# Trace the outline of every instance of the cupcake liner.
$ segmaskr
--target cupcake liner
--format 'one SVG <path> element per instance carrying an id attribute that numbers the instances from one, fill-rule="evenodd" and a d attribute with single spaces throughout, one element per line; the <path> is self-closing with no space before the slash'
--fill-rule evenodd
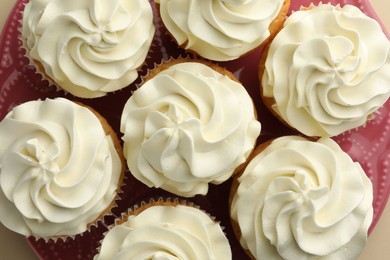
<path id="1" fill-rule="evenodd" d="M 355 132 L 357 132 L 361 129 L 363 129 L 367 128 L 370 123 L 374 123 L 374 125 L 377 120 L 380 120 L 380 118 L 378 118 L 382 113 L 381 111 L 384 106 L 382 106 L 368 115 L 368 116 L 363 124 L 359 126 L 348 130 L 344 132 L 337 136 L 349 135 Z M 336 135 L 335 137 L 337 137 Z"/>
<path id="2" fill-rule="evenodd" d="M 190 62 L 196 62 L 203 63 L 206 65 L 211 66 L 214 70 L 213 65 L 221 68 L 227 72 L 233 74 L 228 76 L 234 76 L 235 80 L 241 83 L 245 87 L 236 76 L 226 65 L 224 62 L 217 62 L 206 59 L 195 54 L 190 52 L 187 52 L 183 54 L 177 52 L 177 55 L 172 55 L 165 59 L 164 58 L 160 60 L 155 62 L 146 68 L 145 72 L 140 76 L 140 82 L 135 85 L 138 90 L 145 82 L 149 80 L 150 75 L 154 73 L 159 67 L 164 66 L 171 63 Z M 220 73 L 222 72 L 216 71 Z"/>
<path id="3" fill-rule="evenodd" d="M 27 3 L 23 3 L 23 11 L 20 12 L 22 17 L 19 21 L 18 19 L 19 26 L 18 30 L 19 32 L 18 39 L 21 43 L 20 48 L 25 51 L 23 56 L 28 60 L 27 66 L 28 66 L 34 70 L 35 74 L 39 75 L 40 76 L 42 81 L 44 81 L 48 83 L 48 87 L 51 88 L 56 89 L 54 90 L 58 93 L 62 91 L 65 96 L 68 92 L 55 83 L 55 81 L 48 76 L 45 72 L 43 66 L 44 65 L 38 65 L 38 61 L 34 60 L 30 55 L 30 50 L 27 45 L 26 39 L 23 37 L 22 33 L 24 10 L 28 2 Z"/>
<path id="4" fill-rule="evenodd" d="M 193 207 L 200 210 L 205 213 L 214 221 L 215 221 L 215 217 L 211 216 L 209 213 L 204 210 L 203 210 L 197 205 L 190 201 L 176 197 L 158 197 L 156 198 L 152 197 L 147 201 L 143 200 L 140 202 L 134 205 L 121 214 L 120 218 L 115 220 L 114 226 L 115 225 L 121 224 L 127 221 L 128 217 L 133 215 L 137 215 L 148 208 L 155 206 L 177 206 L 179 205 Z M 217 222 L 218 224 L 221 222 Z"/>
<path id="5" fill-rule="evenodd" d="M 153 3 L 152 5 L 154 12 L 154 17 L 156 28 L 158 28 L 158 35 L 159 43 L 161 47 L 161 51 L 163 60 L 169 60 L 172 56 L 167 52 L 167 48 L 164 46 L 169 42 L 168 46 L 171 45 L 175 47 L 178 52 L 183 52 L 197 56 L 197 54 L 196 53 L 184 48 L 186 44 L 180 45 L 179 45 L 177 41 L 165 26 L 160 15 L 159 6 L 161 4 Z"/>
<path id="6" fill-rule="evenodd" d="M 176 197 L 152 197 L 147 201 L 143 200 L 139 203 L 130 208 L 125 212 L 122 213 L 120 219 L 117 219 L 115 222 L 116 225 L 127 221 L 128 217 L 132 215 L 137 215 L 143 211 L 150 207 L 157 206 L 179 206 L 177 205 L 192 207 L 197 209 L 201 211 L 207 215 L 213 222 L 219 225 L 223 231 L 226 229 L 222 224 L 215 216 L 210 214 L 209 212 L 205 210 L 199 205 L 187 199 Z M 224 232 L 225 236 L 227 234 Z"/>
<path id="7" fill-rule="evenodd" d="M 300 11 L 309 10 L 311 9 L 325 4 L 325 5 L 327 4 L 335 6 L 337 8 L 341 8 L 341 3 L 333 4 L 332 5 L 331 1 L 323 3 L 321 0 L 318 4 L 316 4 L 312 2 L 307 6 L 301 5 L 300 6 L 298 10 Z M 296 12 L 297 11 L 292 11 L 292 13 Z"/>

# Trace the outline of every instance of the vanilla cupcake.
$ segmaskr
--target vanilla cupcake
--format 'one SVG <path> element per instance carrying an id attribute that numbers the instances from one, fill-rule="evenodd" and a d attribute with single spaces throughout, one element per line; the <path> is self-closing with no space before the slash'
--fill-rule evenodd
<path id="1" fill-rule="evenodd" d="M 44 77 L 53 80 L 59 87 L 76 96 L 84 98 L 92 98 L 104 96 L 108 93 L 124 88 L 136 80 L 138 76 L 138 70 L 146 59 L 155 31 L 152 8 L 148 0 L 134 0 L 130 1 L 118 0 L 31 0 L 26 6 L 23 14 L 22 37 L 26 51 L 26 55 Z"/>
<path id="2" fill-rule="evenodd" d="M 372 185 L 359 163 L 354 162 L 332 139 L 324 137 L 316 141 L 310 141 L 304 138 L 296 136 L 285 136 L 259 146 L 255 152 L 256 156 L 250 161 L 242 175 L 235 181 L 231 191 L 231 216 L 234 229 L 241 244 L 248 254 L 257 259 L 355 259 L 363 249 L 367 240 L 367 233 L 373 217 L 373 190 Z"/>
<path id="3" fill-rule="evenodd" d="M 261 0 L 207 0 L 195 2 L 188 0 L 156 0 L 162 21 L 164 25 L 175 40 L 181 47 L 196 53 L 201 56 L 208 59 L 218 61 L 226 61 L 236 59 L 245 54 L 259 47 L 272 37 L 280 28 L 287 14 L 290 4 L 290 0 L 277 0 L 273 1 Z"/>
<path id="4" fill-rule="evenodd" d="M 115 206 L 114 201 L 121 184 L 124 173 L 125 165 L 119 140 L 111 128 L 105 120 L 90 108 L 62 98 L 26 102 L 14 108 L 0 123 L 0 222 L 11 230 L 26 236 L 34 236 L 38 238 L 55 239 L 74 236 L 88 230 L 90 225 L 95 224 Z"/>
<path id="5" fill-rule="evenodd" d="M 259 71 L 263 99 L 266 105 L 274 114 L 291 127 L 308 136 L 334 136 L 363 125 L 369 120 L 372 114 L 387 101 L 390 93 L 390 43 L 380 26 L 375 20 L 367 16 L 355 6 L 347 5 L 343 7 L 326 4 L 321 4 L 294 12 L 285 22 L 283 28 L 269 45 L 260 62 Z"/>
<path id="6" fill-rule="evenodd" d="M 216 65 L 203 62 L 183 60 L 178 60 L 163 64 L 150 73 L 141 87 L 135 91 L 125 105 L 121 119 L 121 131 L 123 135 L 125 157 L 131 173 L 139 180 L 150 187 L 161 188 L 177 195 L 188 197 L 207 193 L 209 183 L 219 184 L 231 177 L 246 160 L 254 148 L 261 126 L 257 120 L 252 100 L 243 86 L 237 82 L 232 73 Z"/>
<path id="7" fill-rule="evenodd" d="M 116 259 L 225 259 L 227 260 L 232 259 L 232 255 L 229 243 L 220 225 L 211 217 L 205 212 L 192 205 L 189 205 L 184 202 L 160 199 L 146 204 L 124 216 L 115 226 L 110 229 L 103 239 L 99 252 L 94 258 L 95 260 Z"/>

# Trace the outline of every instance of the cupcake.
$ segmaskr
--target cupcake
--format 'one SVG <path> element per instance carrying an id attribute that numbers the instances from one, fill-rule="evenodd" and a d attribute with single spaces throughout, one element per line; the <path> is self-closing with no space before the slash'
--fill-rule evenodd
<path id="1" fill-rule="evenodd" d="M 205 0 L 198 3 L 188 0 L 156 0 L 157 5 L 163 23 L 169 33 L 180 46 L 205 58 L 216 61 L 226 61 L 236 59 L 264 44 L 268 39 L 272 38 L 280 28 L 287 14 L 290 4 L 290 0 L 276 0 L 272 1 L 262 0 Z"/>
<path id="2" fill-rule="evenodd" d="M 54 239 L 72 237 L 88 230 L 91 224 L 95 224 L 115 206 L 114 201 L 120 188 L 124 174 L 125 164 L 119 140 L 107 122 L 91 108 L 73 102 L 62 98 L 26 102 L 14 108 L 0 123 L 0 222 L 11 230 L 26 236 L 33 236 L 37 238 Z"/>
<path id="3" fill-rule="evenodd" d="M 254 148 L 261 126 L 257 118 L 252 101 L 246 90 L 234 77 L 229 71 L 216 65 L 201 61 L 189 60 L 174 60 L 161 65 L 151 72 L 141 87 L 135 91 L 125 105 L 121 119 L 121 132 L 123 133 L 124 153 L 130 172 L 139 180 L 150 187 L 161 188 L 174 194 L 186 197 L 190 197 L 200 194 L 205 195 L 208 191 L 208 183 L 219 184 L 231 177 L 246 160 Z"/>
<path id="4" fill-rule="evenodd" d="M 232 259 L 231 249 L 228 241 L 220 225 L 211 217 L 206 213 L 198 208 L 176 200 L 162 200 L 152 201 L 146 204 L 124 216 L 122 220 L 109 230 L 103 239 L 99 253 L 94 258 L 95 260 L 114 259 L 228 259 Z"/>
<path id="5" fill-rule="evenodd" d="M 265 104 L 275 115 L 285 123 L 305 135 L 324 137 L 334 136 L 363 125 L 371 118 L 374 112 L 386 102 L 390 93 L 390 43 L 377 22 L 363 13 L 356 6 L 346 5 L 344 7 L 321 4 L 295 12 L 285 20 L 284 26 L 264 52 L 259 67 L 259 75 L 261 83 L 261 92 Z"/>
<path id="6" fill-rule="evenodd" d="M 230 211 L 233 227 L 241 244 L 250 256 L 256 259 L 355 259 L 363 249 L 367 240 L 367 233 L 373 217 L 373 190 L 372 185 L 359 163 L 354 162 L 332 139 L 324 137 L 316 141 L 310 141 L 305 138 L 296 136 L 286 136 L 275 139 L 256 148 L 255 155 L 239 178 L 235 179 L 231 192 L 231 206 Z"/>
<path id="7" fill-rule="evenodd" d="M 155 31 L 152 8 L 148 0 L 134 0 L 130 1 L 116 0 L 31 0 L 26 6 L 23 14 L 22 37 L 26 51 L 26 56 L 30 58 L 31 62 L 44 77 L 55 82 L 61 88 L 77 97 L 88 98 L 94 98 L 103 96 L 111 92 L 124 88 L 136 80 L 138 76 L 138 70 L 146 59 Z"/>

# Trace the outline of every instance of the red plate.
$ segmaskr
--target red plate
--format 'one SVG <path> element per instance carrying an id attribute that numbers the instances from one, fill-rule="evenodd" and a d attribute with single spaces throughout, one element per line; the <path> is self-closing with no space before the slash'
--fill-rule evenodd
<path id="1" fill-rule="evenodd" d="M 32 66 L 28 65 L 28 59 L 24 57 L 24 52 L 20 47 L 19 32 L 21 13 L 27 0 L 18 0 L 15 5 L 4 27 L 0 40 L 0 121 L 14 106 L 24 102 L 40 98 L 63 96 L 70 99 L 75 100 L 73 96 L 58 92 L 37 74 Z M 369 231 L 374 228 L 386 204 L 389 195 L 390 181 L 387 176 L 390 171 L 390 103 L 388 101 L 375 117 L 365 126 L 334 138 L 341 146 L 354 160 L 359 161 L 372 181 L 374 189 L 374 219 Z M 157 189 L 150 189 L 136 180 L 128 172 L 123 191 L 122 198 L 113 212 L 113 216 L 109 216 L 88 232 L 66 241 L 51 242 L 29 238 L 30 245 L 37 255 L 43 259 L 90 259 L 96 254 L 99 243 L 108 225 L 112 224 L 114 218 L 136 203 L 151 197 L 170 196 L 167 192 Z M 262 125 L 262 132 L 258 143 L 280 136 L 295 133 L 283 125 L 269 113 L 260 100 L 257 73 L 257 66 L 261 49 L 243 58 L 232 62 L 220 63 L 235 74 L 245 86 L 255 102 Z M 230 186 L 230 181 L 218 186 L 212 186 L 207 196 L 197 196 L 191 200 L 216 217 L 226 228 L 226 232 L 231 243 L 234 259 L 243 259 L 247 258 L 243 252 L 232 231 L 229 219 L 227 198 Z M 118 133 L 121 111 L 125 103 L 140 80 L 125 89 L 102 98 L 91 100 L 81 100 L 86 104 L 92 106 L 104 116 Z M 153 68 L 154 64 L 171 57 L 188 56 L 183 50 L 179 50 L 163 29 L 159 17 L 155 15 L 157 30 L 152 50 L 140 74 L 145 74 L 148 68 Z M 331 3 L 350 4 L 356 5 L 368 15 L 380 21 L 367 0 L 332 0 Z M 316 4 L 320 1 L 294 0 L 290 9 L 297 10 L 301 5 L 308 6 L 312 1 Z"/>

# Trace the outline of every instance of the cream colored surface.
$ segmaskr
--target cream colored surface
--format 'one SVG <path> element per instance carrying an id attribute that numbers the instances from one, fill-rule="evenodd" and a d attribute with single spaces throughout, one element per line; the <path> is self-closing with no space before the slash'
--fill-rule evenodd
<path id="1" fill-rule="evenodd" d="M 75 96 L 85 98 L 97 98 L 119 90 L 134 82 L 138 77 L 138 68 L 144 63 L 151 45 L 155 31 L 152 8 L 148 0 L 134 0 L 130 1 L 116 0 L 97 1 L 61 0 L 54 0 L 50 1 L 30 1 L 24 10 L 23 27 L 22 34 L 26 48 L 33 64 L 41 64 L 44 69 L 38 69 L 60 87 Z M 137 42 L 131 39 L 137 34 Z"/>
<path id="2" fill-rule="evenodd" d="M 359 260 L 377 260 L 388 259 L 390 255 L 390 248 L 389 244 L 390 236 L 390 203 L 389 203 L 376 227 L 370 236 L 367 247 L 358 259 Z M 6 259 L 11 260 L 15 259 L 20 260 L 32 260 L 37 258 L 27 244 L 25 238 L 12 232 L 7 230 L 0 224 L 0 259 Z M 390 8 L 390 1 L 386 0 L 371 0 L 372 4 L 388 30 L 390 30 L 390 17 L 387 12 Z M 16 0 L 0 0 L 0 28 L 2 28 L 7 16 Z"/>
<path id="3" fill-rule="evenodd" d="M 121 132 L 123 133 L 124 153 L 129 168 L 134 177 L 150 187 L 158 187 L 177 195 L 187 197 L 192 197 L 198 194 L 205 195 L 208 191 L 209 183 L 220 184 L 230 178 L 238 166 L 245 162 L 253 149 L 261 129 L 260 123 L 256 120 L 250 96 L 242 85 L 204 64 L 196 62 L 183 62 L 176 64 L 166 64 L 167 68 L 161 71 L 137 90 L 133 94 L 124 106 L 121 118 Z M 161 135 L 161 127 L 165 129 Z"/>
<path id="4" fill-rule="evenodd" d="M 373 195 L 371 182 L 360 165 L 354 162 L 340 147 L 335 141 L 328 137 L 324 137 L 315 142 L 308 141 L 304 137 L 294 136 L 284 136 L 274 140 L 251 160 L 242 174 L 237 180 L 238 186 L 231 201 L 230 216 L 240 228 L 241 234 L 240 244 L 259 259 L 271 259 L 275 260 L 290 259 L 317 259 L 353 259 L 364 250 L 367 240 L 367 231 L 372 221 L 373 214 L 372 205 Z M 303 149 L 311 152 L 302 152 Z"/>

